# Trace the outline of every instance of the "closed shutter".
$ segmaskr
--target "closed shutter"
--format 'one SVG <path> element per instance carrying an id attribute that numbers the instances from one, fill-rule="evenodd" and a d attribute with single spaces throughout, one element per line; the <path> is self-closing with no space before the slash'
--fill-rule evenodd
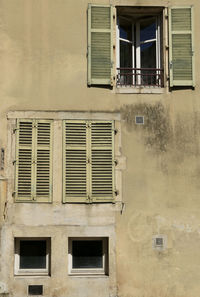
<path id="1" fill-rule="evenodd" d="M 86 121 L 64 121 L 64 138 L 63 163 L 64 161 L 63 168 L 64 169 L 63 176 L 64 179 L 63 184 L 63 202 L 85 202 L 87 197 L 87 162 L 88 158 L 87 153 L 87 136 Z"/>
<path id="2" fill-rule="evenodd" d="M 33 170 L 32 166 L 33 160 L 33 152 L 32 148 L 33 142 L 33 130 L 32 128 L 33 124 L 31 120 L 26 120 L 22 121 L 22 120 L 17 122 L 17 133 L 16 138 L 17 136 L 16 147 L 16 170 L 15 193 L 16 191 L 15 196 L 16 200 L 25 201 L 31 201 L 32 199 L 32 194 L 33 174 Z"/>
<path id="3" fill-rule="evenodd" d="M 17 133 L 16 156 L 16 201 L 27 201 L 48 202 L 51 200 L 52 190 L 52 163 L 51 159 L 52 147 L 52 125 L 51 121 L 33 120 L 18 120 L 17 125 Z"/>
<path id="4" fill-rule="evenodd" d="M 113 53 L 112 30 L 112 6 L 101 6 L 93 5 L 89 4 L 88 9 L 88 85 L 96 84 L 99 85 L 112 85 L 113 67 Z"/>
<path id="5" fill-rule="evenodd" d="M 113 122 L 92 122 L 91 125 L 91 193 L 92 201 L 97 202 L 108 202 L 113 200 L 114 186 L 114 178 L 113 180 L 114 172 L 114 167 L 113 144 L 114 146 L 113 140 L 114 130 L 113 126 Z"/>
<path id="6" fill-rule="evenodd" d="M 41 120 L 37 122 L 37 127 L 36 132 L 37 130 L 36 145 L 36 167 L 35 174 L 36 172 L 35 181 L 36 179 L 35 196 L 38 202 L 47 202 L 51 200 L 52 192 L 52 155 L 51 157 L 52 152 L 51 147 L 52 149 L 52 127 L 51 129 L 52 123 L 49 121 Z"/>
<path id="7" fill-rule="evenodd" d="M 194 73 L 194 58 L 193 35 L 193 11 L 192 7 L 172 7 L 169 11 L 169 38 L 170 52 L 169 50 L 170 58 L 169 56 L 170 62 L 170 87 L 177 86 L 195 86 Z"/>
<path id="8" fill-rule="evenodd" d="M 63 167 L 63 201 L 66 202 L 113 202 L 114 184 L 113 139 L 114 131 L 113 126 L 113 122 L 103 121 L 64 121 L 64 133 L 63 137 L 64 141 L 63 158 L 64 162 Z"/>

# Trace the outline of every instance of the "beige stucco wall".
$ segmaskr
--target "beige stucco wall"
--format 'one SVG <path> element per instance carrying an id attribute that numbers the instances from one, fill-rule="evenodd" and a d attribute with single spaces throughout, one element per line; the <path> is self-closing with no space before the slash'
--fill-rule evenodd
<path id="1" fill-rule="evenodd" d="M 195 69 L 196 85 L 195 90 L 183 89 L 170 91 L 166 86 L 161 94 L 117 94 L 115 87 L 111 90 L 107 88 L 87 87 L 87 0 L 0 0 L 0 100 L 1 104 L 0 115 L 0 147 L 5 148 L 6 159 L 5 170 L 1 170 L 0 191 L 1 250 L 0 281 L 6 283 L 11 297 L 26 297 L 27 284 L 44 284 L 44 296 L 52 297 L 77 296 L 84 297 L 97 296 L 144 297 L 197 297 L 200 291 L 199 279 L 200 275 L 200 215 L 199 206 L 200 148 L 199 144 L 200 112 L 200 39 L 199 35 L 200 21 L 199 15 L 200 7 L 200 0 L 153 0 L 149 0 L 89 1 L 93 3 L 103 4 L 143 6 L 155 6 L 194 5 L 195 61 Z M 121 140 L 118 139 L 118 154 L 121 158 L 120 178 L 118 174 L 118 191 L 124 205 L 65 205 L 61 203 L 62 181 L 55 185 L 55 193 L 53 203 L 48 205 L 30 204 L 14 204 L 12 195 L 14 175 L 13 159 L 14 137 L 12 133 L 13 121 L 9 116 L 10 111 L 63 111 L 120 112 Z M 68 275 L 68 240 L 70 236 L 101 236 L 109 237 L 109 277 L 73 277 Z M 52 237 L 51 270 L 51 277 L 14 277 L 14 243 L 13 238 L 23 236 Z M 152 246 L 152 237 L 157 234 L 163 234 L 167 239 L 166 249 L 162 251 L 155 250 Z M 145 116 L 145 126 L 135 126 L 133 117 L 138 114 Z M 55 175 L 62 173 L 57 165 Z M 166 62 L 168 54 L 165 50 Z"/>

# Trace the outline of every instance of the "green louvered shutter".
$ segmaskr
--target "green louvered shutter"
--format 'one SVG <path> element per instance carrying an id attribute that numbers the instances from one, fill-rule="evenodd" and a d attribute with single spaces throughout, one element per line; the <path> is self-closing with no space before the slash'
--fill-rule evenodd
<path id="1" fill-rule="evenodd" d="M 32 120 L 22 120 L 17 122 L 16 149 L 16 169 L 15 192 L 15 197 L 16 201 L 31 201 L 32 199 L 33 172 L 33 166 L 32 168 L 33 158 L 33 131 L 32 127 L 33 125 Z"/>
<path id="2" fill-rule="evenodd" d="M 16 164 L 15 199 L 16 201 L 47 202 L 51 201 L 52 189 L 52 160 L 51 156 L 52 152 L 52 122 L 47 120 L 17 120 L 16 151 Z"/>
<path id="3" fill-rule="evenodd" d="M 113 67 L 113 53 L 112 30 L 112 6 L 104 6 L 89 4 L 88 9 L 88 85 L 96 84 L 99 85 L 112 85 Z"/>
<path id="4" fill-rule="evenodd" d="M 88 191 L 87 186 L 87 163 L 89 157 L 87 155 L 88 150 L 87 147 L 87 123 L 84 121 L 64 121 L 64 136 L 63 163 L 64 161 L 63 168 L 63 202 L 85 202 L 87 198 Z"/>
<path id="5" fill-rule="evenodd" d="M 113 201 L 114 195 L 114 135 L 114 131 L 113 122 L 104 122 L 98 121 L 91 123 L 91 180 L 91 197 L 93 202 L 108 202 Z"/>
<path id="6" fill-rule="evenodd" d="M 52 195 L 52 122 L 47 120 L 39 120 L 41 121 L 37 121 L 37 126 L 36 132 L 37 130 L 36 141 L 36 150 L 35 148 L 36 154 L 36 162 L 35 167 L 36 165 L 35 176 L 35 190 L 34 197 L 36 198 L 37 202 L 47 202 L 51 201 Z"/>
<path id="7" fill-rule="evenodd" d="M 177 86 L 195 86 L 194 73 L 194 57 L 193 34 L 193 11 L 192 7 L 172 7 L 169 11 L 169 43 L 170 49 L 169 54 L 170 54 L 169 58 L 170 62 L 169 69 L 170 67 L 170 87 Z"/>

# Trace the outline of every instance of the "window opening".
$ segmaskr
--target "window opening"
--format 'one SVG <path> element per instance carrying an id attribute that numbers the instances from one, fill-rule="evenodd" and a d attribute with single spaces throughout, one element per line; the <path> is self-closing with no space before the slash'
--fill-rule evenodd
<path id="1" fill-rule="evenodd" d="M 69 238 L 69 274 L 108 274 L 108 238 Z"/>
<path id="2" fill-rule="evenodd" d="M 160 14 L 150 14 L 146 8 L 141 13 L 137 13 L 132 10 L 128 11 L 128 7 L 126 10 L 120 9 L 118 11 L 117 26 L 117 37 L 118 35 L 117 46 L 117 85 L 122 86 L 150 86 L 163 87 L 163 73 L 161 57 L 161 18 Z"/>

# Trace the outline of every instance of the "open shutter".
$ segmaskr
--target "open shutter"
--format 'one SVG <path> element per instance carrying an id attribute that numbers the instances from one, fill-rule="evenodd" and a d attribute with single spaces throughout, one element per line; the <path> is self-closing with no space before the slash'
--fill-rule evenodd
<path id="1" fill-rule="evenodd" d="M 107 122 L 100 121 L 96 122 L 92 122 L 91 125 L 91 197 L 93 202 L 108 202 L 113 201 L 114 195 L 114 149 L 113 151 L 114 143 L 114 131 L 113 122 Z"/>
<path id="2" fill-rule="evenodd" d="M 16 147 L 16 171 L 15 192 L 15 197 L 16 201 L 31 201 L 32 199 L 33 176 L 33 160 L 34 156 L 33 147 L 33 124 L 32 120 L 20 120 L 17 122 Z"/>
<path id="3" fill-rule="evenodd" d="M 47 120 L 39 120 L 41 121 L 37 121 L 36 129 L 37 133 L 36 140 L 36 160 L 35 181 L 36 179 L 35 185 L 36 185 L 34 189 L 35 193 L 34 192 L 34 197 L 37 201 L 38 202 L 47 202 L 51 201 L 52 191 L 52 155 L 51 157 L 52 151 L 52 122 Z"/>
<path id="4" fill-rule="evenodd" d="M 63 202 L 85 202 L 87 198 L 88 189 L 87 188 L 87 169 L 88 165 L 87 146 L 87 123 L 84 121 L 64 121 L 64 137 L 63 162 L 64 162 L 63 167 L 64 172 L 63 173 Z"/>
<path id="5" fill-rule="evenodd" d="M 170 52 L 169 50 L 170 58 L 169 56 L 170 63 L 169 68 L 170 66 L 170 87 L 177 86 L 195 86 L 194 75 L 194 59 L 193 36 L 193 11 L 192 7 L 172 7 L 169 11 L 169 40 Z"/>
<path id="6" fill-rule="evenodd" d="M 89 4 L 88 9 L 88 85 L 96 84 L 99 85 L 112 85 L 113 67 L 113 58 L 112 29 L 112 22 L 113 24 L 112 15 L 112 6 L 104 6 Z"/>

